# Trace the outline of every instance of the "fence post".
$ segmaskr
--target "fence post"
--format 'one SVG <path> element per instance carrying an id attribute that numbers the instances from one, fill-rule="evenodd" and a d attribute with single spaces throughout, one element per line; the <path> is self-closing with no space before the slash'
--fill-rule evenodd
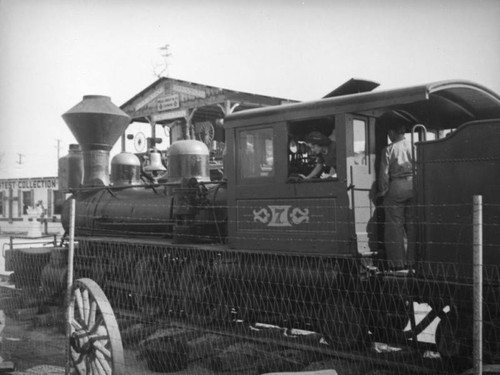
<path id="1" fill-rule="evenodd" d="M 482 234 L 483 230 L 482 213 L 482 195 L 475 195 L 473 198 L 473 371 L 474 375 L 482 375 L 482 346 L 483 326 L 482 322 L 483 298 L 483 238 Z"/>
<path id="2" fill-rule="evenodd" d="M 67 348 L 66 346 L 67 353 L 66 370 L 65 374 L 70 374 L 70 360 L 71 356 L 70 339 L 71 333 L 70 318 L 70 309 L 71 295 L 73 283 L 73 270 L 74 248 L 75 217 L 75 200 L 73 196 L 70 200 L 70 207 L 69 238 L 68 261 L 67 283 L 66 296 L 66 342 Z"/>

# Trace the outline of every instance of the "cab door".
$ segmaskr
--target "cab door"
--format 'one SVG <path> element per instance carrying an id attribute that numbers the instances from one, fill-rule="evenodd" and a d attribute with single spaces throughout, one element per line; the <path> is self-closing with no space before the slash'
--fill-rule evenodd
<path id="1" fill-rule="evenodd" d="M 374 196 L 376 192 L 376 172 L 375 123 L 375 119 L 370 117 L 357 115 L 346 115 L 345 119 L 346 123 L 346 151 L 347 183 L 353 220 L 358 252 L 362 254 L 367 255 L 378 250 L 378 229 L 377 222 L 378 222 Z"/>

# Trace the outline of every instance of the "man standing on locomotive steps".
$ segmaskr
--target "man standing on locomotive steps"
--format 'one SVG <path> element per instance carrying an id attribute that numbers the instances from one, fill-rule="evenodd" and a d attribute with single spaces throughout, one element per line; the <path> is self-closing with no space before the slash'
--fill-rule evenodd
<path id="1" fill-rule="evenodd" d="M 385 227 L 384 231 L 386 252 L 389 267 L 395 270 L 403 269 L 412 263 L 415 255 L 414 250 L 416 237 L 414 228 L 413 173 L 414 164 L 411 141 L 405 138 L 405 125 L 391 113 L 384 121 L 387 125 L 388 135 L 391 143 L 383 149 L 381 157 L 378 185 L 379 196 L 383 196 L 383 203 L 385 214 Z M 407 245 L 405 250 L 405 234 Z"/>

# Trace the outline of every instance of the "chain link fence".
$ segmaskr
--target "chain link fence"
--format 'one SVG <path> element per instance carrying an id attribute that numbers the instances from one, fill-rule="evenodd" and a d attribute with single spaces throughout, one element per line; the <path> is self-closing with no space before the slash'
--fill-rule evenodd
<path id="1" fill-rule="evenodd" d="M 74 244 L 74 285 L 69 299 L 65 302 L 68 254 L 67 241 L 50 237 L 28 246 L 23 238 L 13 239 L 5 238 L 6 271 L 15 270 L 9 277 L 3 277 L 0 299 L 0 310 L 4 311 L 1 355 L 5 362 L 16 364 L 22 371 L 34 365 L 54 365 L 64 369 L 68 362 L 81 373 L 109 374 L 114 373 L 146 373 L 178 371 L 195 374 L 259 374 L 289 371 L 335 370 L 339 374 L 460 374 L 472 367 L 473 337 L 473 307 L 472 236 L 463 236 L 455 258 L 436 261 L 417 261 L 411 268 L 400 271 L 390 271 L 382 252 L 369 258 L 307 255 L 307 249 L 301 254 L 273 254 L 270 249 L 252 250 L 234 249 L 218 244 L 180 244 L 164 239 L 103 237 L 76 237 Z M 483 341 L 482 356 L 484 365 L 500 364 L 500 271 L 497 263 L 482 265 L 483 282 Z M 425 245 L 426 251 L 453 246 L 453 240 Z M 499 250 L 499 243 L 486 243 L 489 260 Z M 447 229 L 455 223 L 438 223 Z M 466 232 L 473 232 L 471 220 Z"/>

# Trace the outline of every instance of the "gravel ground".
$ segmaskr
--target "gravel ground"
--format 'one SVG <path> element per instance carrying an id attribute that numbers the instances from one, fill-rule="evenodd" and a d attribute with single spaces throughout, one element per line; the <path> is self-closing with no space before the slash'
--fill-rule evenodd
<path id="1" fill-rule="evenodd" d="M 189 353 L 189 365 L 185 370 L 169 373 L 176 375 L 206 375 L 225 374 L 254 375 L 282 371 L 314 371 L 328 369 L 335 369 L 338 375 L 386 375 L 390 373 L 377 370 L 369 370 L 361 364 L 355 364 L 340 360 L 312 358 L 303 352 L 286 350 L 271 352 L 272 348 L 263 344 L 259 344 L 222 340 L 220 335 L 200 335 L 194 342 L 197 348 L 209 345 L 213 356 L 201 358 L 195 353 Z M 65 334 L 62 329 L 55 326 L 49 327 L 33 327 L 32 321 L 19 321 L 7 316 L 2 336 L 2 343 L 0 347 L 0 356 L 6 361 L 11 361 L 15 364 L 16 370 L 15 375 L 27 374 L 48 375 L 64 374 L 64 368 L 66 360 Z M 138 345 L 128 345 L 124 352 L 127 369 L 126 374 L 159 374 L 148 369 L 146 358 L 141 358 Z"/>

